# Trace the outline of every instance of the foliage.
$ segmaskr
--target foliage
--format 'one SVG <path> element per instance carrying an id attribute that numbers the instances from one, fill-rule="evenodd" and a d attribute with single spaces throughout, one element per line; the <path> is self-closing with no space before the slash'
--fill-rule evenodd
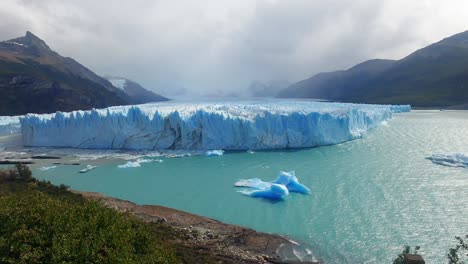
<path id="1" fill-rule="evenodd" d="M 16 180 L 29 182 L 34 181 L 34 179 L 30 170 L 28 166 L 20 163 L 15 165 L 15 169 L 4 170 L 0 171 L 0 180 L 5 181 L 12 181 Z"/>
<path id="2" fill-rule="evenodd" d="M 28 166 L 20 163 L 18 164 L 16 164 L 17 175 L 18 179 L 29 182 L 30 181 L 34 181 L 33 176 L 32 178 L 32 173 Z"/>
<path id="3" fill-rule="evenodd" d="M 114 210 L 106 208 L 96 202 L 85 200 L 80 195 L 69 192 L 66 186 L 57 187 L 47 182 L 35 181 L 31 176 L 30 170 L 25 165 L 17 165 L 15 176 L 13 180 L 0 177 L 0 263 L 176 263 L 180 262 L 173 248 L 162 240 L 148 225 L 127 214 L 120 213 Z M 7 171 L 8 176 L 12 171 Z"/>
<path id="4" fill-rule="evenodd" d="M 393 262 L 393 264 L 405 264 L 404 257 L 405 254 L 417 254 L 420 247 L 418 246 L 415 247 L 412 253 L 411 252 L 411 247 L 407 245 L 403 251 L 398 256 Z"/>
<path id="5" fill-rule="evenodd" d="M 468 242 L 464 241 L 461 237 L 458 236 L 454 238 L 458 241 L 458 243 L 455 247 L 450 249 L 448 255 L 447 255 L 449 262 L 449 264 L 467 264 L 468 258 Z M 460 252 L 462 251 L 466 251 L 464 253 Z M 468 235 L 465 237 L 468 238 Z"/>

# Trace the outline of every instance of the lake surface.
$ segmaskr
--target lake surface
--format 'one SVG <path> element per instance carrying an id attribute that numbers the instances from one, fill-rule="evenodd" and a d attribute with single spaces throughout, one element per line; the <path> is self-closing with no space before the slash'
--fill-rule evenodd
<path id="1" fill-rule="evenodd" d="M 116 167 L 127 162 L 120 159 L 100 159 L 81 163 L 99 165 L 95 170 L 82 174 L 77 172 L 83 167 L 59 165 L 53 169 L 45 171 L 34 169 L 35 176 L 59 184 L 66 184 L 77 190 L 94 191 L 143 204 L 157 204 L 175 208 L 210 217 L 226 222 L 253 228 L 260 231 L 282 234 L 307 245 L 317 257 L 329 263 L 390 263 L 403 249 L 404 245 L 421 246 L 421 252 L 427 263 L 444 263 L 449 249 L 455 245 L 454 236 L 468 235 L 468 169 L 448 167 L 435 164 L 425 158 L 434 153 L 459 152 L 468 152 L 468 111 L 414 111 L 410 113 L 396 115 L 392 120 L 369 133 L 365 138 L 338 145 L 292 151 L 250 152 L 233 152 L 217 157 L 194 156 L 179 158 L 151 157 L 163 162 L 142 163 L 141 167 L 124 169 Z M 312 195 L 290 194 L 285 201 L 275 202 L 243 196 L 233 185 L 238 179 L 255 178 L 274 180 L 280 170 L 294 170 L 300 181 L 312 190 Z M 45 162 L 39 166 L 52 165 Z"/>

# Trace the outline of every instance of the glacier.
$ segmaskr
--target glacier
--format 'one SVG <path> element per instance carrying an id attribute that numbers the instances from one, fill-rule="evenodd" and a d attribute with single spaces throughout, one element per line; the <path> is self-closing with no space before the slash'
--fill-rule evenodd
<path id="1" fill-rule="evenodd" d="M 75 111 L 67 113 L 58 112 L 46 115 L 30 114 L 20 117 L 22 138 L 25 146 L 86 148 L 92 149 L 159 150 L 258 150 L 313 147 L 340 143 L 362 137 L 371 129 L 392 118 L 393 113 L 407 112 L 411 110 L 410 106 L 355 104 L 306 101 L 272 100 L 274 101 L 235 101 L 218 103 L 204 102 L 197 103 L 187 102 L 178 102 L 156 103 L 131 106 L 120 106 L 84 111 Z"/>
<path id="2" fill-rule="evenodd" d="M 291 192 L 306 194 L 310 194 L 311 192 L 309 188 L 300 183 L 295 175 L 295 172 L 293 171 L 288 172 L 280 171 L 279 175 L 275 181 L 269 182 L 265 182 L 260 179 L 256 178 L 250 179 L 242 179 L 237 181 L 234 185 L 237 187 L 245 187 L 255 189 L 253 190 L 243 190 L 239 192 L 248 196 L 265 198 L 272 199 L 282 199 L 287 196 Z"/>
<path id="3" fill-rule="evenodd" d="M 427 159 L 431 160 L 433 163 L 445 166 L 456 167 L 461 167 L 468 168 L 468 153 L 435 153 L 437 154 L 433 154 L 429 157 Z"/>
<path id="4" fill-rule="evenodd" d="M 11 134 L 20 133 L 20 116 L 0 116 L 0 135 L 6 135 Z"/>

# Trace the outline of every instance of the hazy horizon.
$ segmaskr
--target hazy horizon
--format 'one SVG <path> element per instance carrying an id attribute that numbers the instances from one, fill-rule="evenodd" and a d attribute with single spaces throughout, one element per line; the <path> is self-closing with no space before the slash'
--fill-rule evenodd
<path id="1" fill-rule="evenodd" d="M 100 1 L 68 1 L 48 0 L 44 1 L 16 0 L 7 0 L 0 3 L 0 39 L 5 40 L 21 36 L 28 30 L 45 40 L 50 47 L 64 56 L 72 57 L 100 75 L 122 76 L 137 81 L 150 90 L 167 94 L 183 87 L 191 94 L 210 95 L 228 95 L 234 93 L 242 96 L 253 81 L 283 80 L 293 82 L 307 78 L 318 72 L 345 69 L 363 61 L 376 58 L 399 59 L 420 48 L 467 29 L 468 19 L 464 13 L 468 6 L 468 2 L 457 0 L 448 5 L 442 1 L 374 1 L 370 0 L 321 2 L 315 1 L 218 1 L 212 0 L 200 2 L 186 1 L 134 1 L 130 2 Z"/>

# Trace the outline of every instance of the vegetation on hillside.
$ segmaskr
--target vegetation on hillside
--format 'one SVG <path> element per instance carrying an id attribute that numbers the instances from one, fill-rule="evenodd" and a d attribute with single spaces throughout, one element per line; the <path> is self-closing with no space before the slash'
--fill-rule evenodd
<path id="1" fill-rule="evenodd" d="M 25 165 L 18 165 L 15 170 L 0 171 L 0 263 L 178 263 L 182 262 L 172 245 L 165 241 L 160 232 L 167 232 L 167 227 L 162 227 L 159 231 L 157 225 L 150 226 L 138 220 L 133 217 L 102 206 L 96 202 L 86 200 L 79 195 L 69 192 L 66 186 L 57 187 L 46 182 L 37 181 L 31 177 L 31 171 Z"/>

